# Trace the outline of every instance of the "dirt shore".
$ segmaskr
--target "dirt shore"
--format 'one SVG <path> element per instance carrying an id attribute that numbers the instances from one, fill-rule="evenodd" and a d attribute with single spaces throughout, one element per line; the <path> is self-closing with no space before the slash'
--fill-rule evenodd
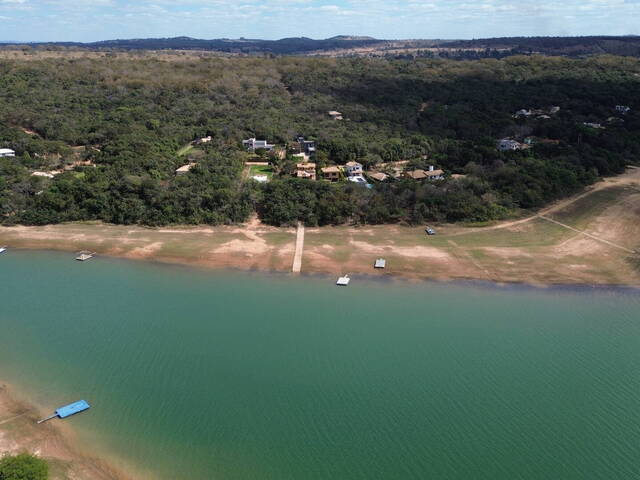
<path id="1" fill-rule="evenodd" d="M 392 225 L 380 226 L 306 228 L 301 271 L 306 273 L 391 275 L 409 278 L 448 280 L 469 279 L 540 284 L 603 284 L 640 285 L 640 223 L 640 169 L 631 167 L 624 175 L 605 179 L 581 193 L 524 218 L 485 226 L 437 225 L 438 235 L 430 237 L 425 236 L 423 227 L 417 228 Z M 255 219 L 245 225 L 230 227 L 175 227 L 153 228 L 86 223 L 77 223 L 36 227 L 0 227 L 0 243 L 16 248 L 61 250 L 66 251 L 92 250 L 101 255 L 221 268 L 292 271 L 296 241 L 295 228 L 277 228 L 264 225 Z M 374 259 L 381 256 L 387 259 L 387 270 L 373 272 Z"/>
<path id="2" fill-rule="evenodd" d="M 37 421 L 44 414 L 22 399 L 22 395 L 16 391 L 14 387 L 0 381 L 0 455 L 27 452 L 37 455 L 46 460 L 49 464 L 51 480 L 126 480 L 141 479 L 140 475 L 132 476 L 113 467 L 110 462 L 80 450 L 73 431 L 60 423 L 50 422 L 38 425 Z"/>

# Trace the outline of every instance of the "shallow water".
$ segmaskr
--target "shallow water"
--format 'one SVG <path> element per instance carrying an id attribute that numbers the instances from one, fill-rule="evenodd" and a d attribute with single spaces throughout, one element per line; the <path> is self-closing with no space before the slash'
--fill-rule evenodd
<path id="1" fill-rule="evenodd" d="M 0 376 L 22 387 L 38 404 L 51 408 L 85 397 L 93 409 L 65 421 L 79 431 L 85 445 L 92 445 L 165 479 L 218 479 L 618 479 L 640 478 L 640 292 L 622 289 L 496 287 L 453 284 L 385 282 L 354 278 L 349 288 L 336 288 L 330 278 L 209 271 L 101 258 L 80 264 L 64 253 L 10 251 L 0 258 Z"/>

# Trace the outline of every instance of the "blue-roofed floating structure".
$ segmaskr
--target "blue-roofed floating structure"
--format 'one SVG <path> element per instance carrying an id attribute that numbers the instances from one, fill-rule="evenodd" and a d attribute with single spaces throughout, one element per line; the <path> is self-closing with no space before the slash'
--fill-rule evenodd
<path id="1" fill-rule="evenodd" d="M 85 400 L 81 400 L 74 403 L 56 409 L 55 414 L 54 414 L 37 422 L 39 424 L 56 417 L 63 419 L 84 411 L 90 408 L 90 405 Z"/>
<path id="2" fill-rule="evenodd" d="M 73 415 L 81 412 L 90 408 L 89 404 L 84 400 L 80 400 L 80 401 L 73 403 L 63 407 L 57 409 L 56 412 L 57 416 L 63 419 Z"/>

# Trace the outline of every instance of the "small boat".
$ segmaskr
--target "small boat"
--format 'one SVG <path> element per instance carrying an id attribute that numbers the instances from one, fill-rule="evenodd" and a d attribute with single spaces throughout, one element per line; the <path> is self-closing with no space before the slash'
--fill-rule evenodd
<path id="1" fill-rule="evenodd" d="M 95 254 L 95 252 L 84 251 L 80 251 L 82 252 L 79 252 L 77 258 L 76 256 L 76 260 L 81 261 L 86 261 L 92 258 Z"/>
<path id="2" fill-rule="evenodd" d="M 85 400 L 81 400 L 74 403 L 61 407 L 56 410 L 54 414 L 39 421 L 36 423 L 40 424 L 47 421 L 57 417 L 63 419 L 84 411 L 90 408 L 90 405 Z"/>
<path id="3" fill-rule="evenodd" d="M 350 282 L 351 279 L 350 278 L 348 275 L 344 275 L 346 276 L 339 277 L 336 283 L 336 285 L 341 286 L 348 286 Z"/>
<path id="4" fill-rule="evenodd" d="M 5 252 L 6 251 L 8 247 L 4 246 L 3 246 L 1 247 L 0 248 L 0 254 Z"/>

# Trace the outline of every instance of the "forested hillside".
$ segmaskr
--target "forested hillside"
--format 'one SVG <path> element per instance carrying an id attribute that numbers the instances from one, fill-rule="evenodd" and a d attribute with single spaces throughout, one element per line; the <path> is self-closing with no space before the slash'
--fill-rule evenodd
<path id="1" fill-rule="evenodd" d="M 314 39 L 303 37 L 284 38 L 277 40 L 247 39 L 199 39 L 188 37 L 131 39 L 109 40 L 89 43 L 71 42 L 49 42 L 28 44 L 37 49 L 70 49 L 90 51 L 118 50 L 125 51 L 138 51 L 159 50 L 219 52 L 224 54 L 271 55 L 317 55 L 340 56 L 438 57 L 455 59 L 502 58 L 507 56 L 536 54 L 575 57 L 604 54 L 640 57 L 640 36 L 624 36 L 535 37 L 513 37 L 466 40 L 413 39 L 407 40 L 384 40 L 367 37 L 339 36 L 326 39 Z M 25 48 L 19 43 L 6 43 L 4 47 Z"/>
<path id="2" fill-rule="evenodd" d="M 640 157 L 640 63 L 637 59 L 605 56 L 579 60 L 538 57 L 515 57 L 474 61 L 298 58 L 204 58 L 165 56 L 135 57 L 107 52 L 95 58 L 31 58 L 27 60 L 0 60 L 0 148 L 15 149 L 17 157 L 0 158 L 0 211 L 3 224 L 40 224 L 79 220 L 100 220 L 114 223 L 159 225 L 173 223 L 233 223 L 245 221 L 255 211 L 269 224 L 281 225 L 303 220 L 308 224 L 369 223 L 443 221 L 482 221 L 506 217 L 522 209 L 535 208 L 572 193 L 603 175 L 615 174 Z M 365 187 L 349 182 L 331 183 L 291 178 L 293 159 L 259 154 L 274 163 L 275 177 L 263 186 L 243 176 L 244 162 L 250 159 L 240 141 L 253 136 L 285 146 L 298 134 L 317 141 L 317 168 L 357 160 L 369 170 L 384 162 L 409 161 L 408 168 L 442 167 L 447 179 L 434 182 L 397 178 Z M 495 147 L 497 139 L 535 139 L 527 150 L 501 152 Z M 546 108 L 557 105 L 561 111 L 547 119 L 513 117 L 516 110 Z M 211 135 L 212 142 L 184 150 L 193 139 Z M 176 176 L 175 169 L 188 162 L 198 164 L 185 175 Z M 345 120 L 331 120 L 328 110 L 342 111 Z M 623 115 L 614 108 L 625 104 L 632 109 Z M 33 176 L 33 172 L 54 172 L 56 176 Z M 583 123 L 602 124 L 596 129 Z"/>

